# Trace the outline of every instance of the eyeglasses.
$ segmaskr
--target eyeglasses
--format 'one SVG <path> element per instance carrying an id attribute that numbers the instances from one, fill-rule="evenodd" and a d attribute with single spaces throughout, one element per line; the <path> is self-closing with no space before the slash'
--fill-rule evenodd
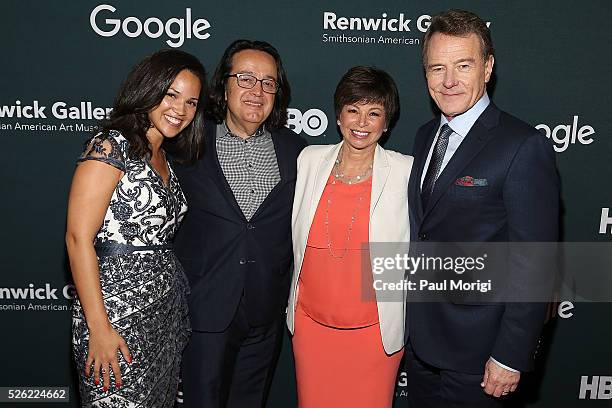
<path id="1" fill-rule="evenodd" d="M 235 74 L 227 75 L 227 77 L 235 77 L 237 81 L 237 85 L 242 88 L 248 89 L 252 89 L 256 86 L 257 82 L 261 82 L 262 86 L 262 90 L 267 93 L 274 94 L 277 92 L 279 86 L 276 80 L 268 78 L 263 79 L 259 79 L 252 75 L 248 74 L 240 73 Z"/>

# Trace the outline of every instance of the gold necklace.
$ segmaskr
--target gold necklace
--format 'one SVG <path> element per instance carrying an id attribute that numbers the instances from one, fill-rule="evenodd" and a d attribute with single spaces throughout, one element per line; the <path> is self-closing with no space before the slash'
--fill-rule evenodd
<path id="1" fill-rule="evenodd" d="M 330 233 L 330 224 L 329 211 L 333 201 L 333 192 L 336 181 L 340 181 L 350 185 L 355 182 L 359 182 L 366 178 L 368 173 L 372 171 L 372 164 L 361 174 L 347 179 L 337 168 L 341 162 L 342 149 L 340 149 L 339 155 L 335 162 L 333 173 L 334 180 L 330 183 L 326 203 L 324 229 L 326 237 L 327 248 L 331 257 L 337 259 L 341 259 L 345 257 L 348 250 L 348 246 L 350 241 L 354 225 L 357 219 L 357 215 L 363 204 L 364 198 L 363 191 L 357 198 L 357 202 L 353 209 L 349 225 L 347 231 L 344 246 L 341 250 L 340 254 L 334 253 Z"/>
<path id="2" fill-rule="evenodd" d="M 335 179 L 329 186 L 328 196 L 326 202 L 325 217 L 324 228 L 326 237 L 327 247 L 331 257 L 338 259 L 344 258 L 348 250 L 348 245 L 350 241 L 354 225 L 357 218 L 357 214 L 360 209 L 363 202 L 363 192 L 358 196 L 356 205 L 354 206 L 349 225 L 347 229 L 345 242 L 340 254 L 334 253 L 330 233 L 330 222 L 329 213 L 330 207 L 333 201 L 333 186 L 335 183 Z"/>
<path id="3" fill-rule="evenodd" d="M 355 176 L 347 176 L 341 171 L 340 166 L 342 162 L 342 151 L 343 153 L 342 146 L 334 163 L 333 172 L 334 179 L 332 185 L 339 181 L 349 185 L 360 182 L 366 178 L 371 174 L 373 167 L 372 161 L 367 168 L 362 173 Z"/>

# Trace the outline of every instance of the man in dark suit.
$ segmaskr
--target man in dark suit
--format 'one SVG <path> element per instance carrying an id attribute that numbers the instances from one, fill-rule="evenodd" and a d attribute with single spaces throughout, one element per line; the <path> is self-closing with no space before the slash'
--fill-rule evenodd
<path id="1" fill-rule="evenodd" d="M 470 11 L 450 10 L 434 17 L 423 41 L 423 61 L 429 93 L 442 114 L 420 128 L 416 137 L 414 149 L 415 161 L 409 187 L 412 242 L 556 242 L 558 235 L 559 187 L 553 150 L 549 141 L 532 127 L 497 108 L 489 99 L 486 90 L 494 65 L 493 47 L 489 31 L 484 21 Z M 410 407 L 497 407 L 504 397 L 516 389 L 521 373 L 532 369 L 534 352 L 545 317 L 546 303 L 507 302 L 483 304 L 443 301 L 407 303 L 407 365 Z M 515 269 L 532 275 L 541 273 L 528 262 Z"/>
<path id="2" fill-rule="evenodd" d="M 259 407 L 264 406 L 281 345 L 284 316 L 291 277 L 292 251 L 290 223 L 296 176 L 296 159 L 306 142 L 285 127 L 289 94 L 289 86 L 278 52 L 267 42 L 239 40 L 227 47 L 212 80 L 209 114 L 216 121 L 206 123 L 203 153 L 194 165 L 177 168 L 176 172 L 188 202 L 189 210 L 175 241 L 176 253 L 183 266 L 191 286 L 189 309 L 193 333 L 183 356 L 183 398 L 185 407 Z"/>

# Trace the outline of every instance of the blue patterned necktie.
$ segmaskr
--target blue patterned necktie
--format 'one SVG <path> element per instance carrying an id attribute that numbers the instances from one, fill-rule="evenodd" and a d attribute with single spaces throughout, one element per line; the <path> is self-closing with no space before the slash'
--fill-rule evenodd
<path id="1" fill-rule="evenodd" d="M 430 161 L 423 183 L 421 191 L 421 197 L 424 210 L 427 206 L 428 201 L 433 191 L 435 183 L 439 175 L 442 164 L 449 140 L 449 136 L 453 133 L 453 131 L 448 124 L 444 124 L 441 129 L 433 152 Z"/>

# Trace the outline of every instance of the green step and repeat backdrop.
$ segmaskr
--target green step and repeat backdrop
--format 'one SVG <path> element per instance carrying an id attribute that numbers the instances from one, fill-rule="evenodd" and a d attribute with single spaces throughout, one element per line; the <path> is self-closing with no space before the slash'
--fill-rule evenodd
<path id="1" fill-rule="evenodd" d="M 239 38 L 266 40 L 276 46 L 283 58 L 292 89 L 288 126 L 314 145 L 338 142 L 332 99 L 336 83 L 347 69 L 356 65 L 375 65 L 388 71 L 397 81 L 401 98 L 401 116 L 385 147 L 411 154 L 416 129 L 434 115 L 421 66 L 420 43 L 432 15 L 447 8 L 469 8 L 490 23 L 496 50 L 495 76 L 488 92 L 498 106 L 533 124 L 554 142 L 562 184 L 563 212 L 563 240 L 573 242 L 612 241 L 611 128 L 609 117 L 612 33 L 609 27 L 612 4 L 607 1 L 492 1 L 386 0 L 234 1 L 158 1 L 81 0 L 63 1 L 4 0 L 0 5 L 2 43 L 0 71 L 0 167 L 1 171 L 0 228 L 0 319 L 3 368 L 0 372 L 0 387 L 68 387 L 69 402 L 53 403 L 56 407 L 77 407 L 78 400 L 70 341 L 70 300 L 74 295 L 64 244 L 67 197 L 75 160 L 98 120 L 106 115 L 121 81 L 137 61 L 160 48 L 180 48 L 199 57 L 211 74 L 227 44 Z M 536 372 L 526 375 L 514 407 L 604 407 L 612 397 L 611 304 L 563 297 L 545 329 Z M 268 407 L 296 407 L 295 382 L 290 342 L 286 337 Z M 405 373 L 399 373 L 396 407 L 407 407 Z M 12 401 L 7 406 L 42 406 Z"/>

